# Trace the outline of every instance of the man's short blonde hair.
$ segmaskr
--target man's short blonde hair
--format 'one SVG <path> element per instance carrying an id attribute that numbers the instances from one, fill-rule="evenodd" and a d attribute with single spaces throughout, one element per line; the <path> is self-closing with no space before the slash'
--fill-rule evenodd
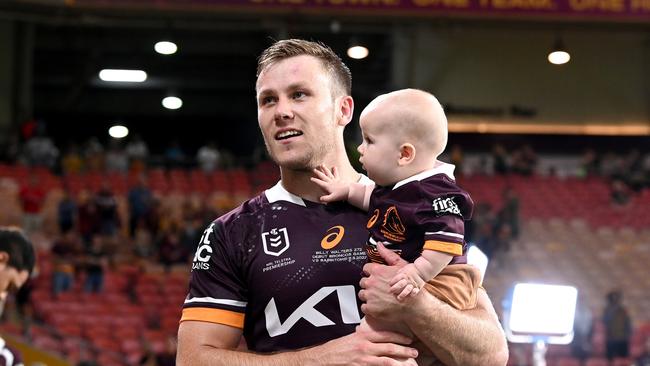
<path id="1" fill-rule="evenodd" d="M 324 68 L 330 75 L 331 79 L 338 88 L 332 94 L 351 95 L 351 72 L 338 55 L 329 47 L 319 42 L 310 41 L 298 39 L 288 39 L 276 42 L 265 50 L 262 53 L 258 59 L 258 63 L 256 76 L 258 77 L 268 67 L 282 60 L 297 56 L 305 55 L 312 56 L 320 60 Z"/>

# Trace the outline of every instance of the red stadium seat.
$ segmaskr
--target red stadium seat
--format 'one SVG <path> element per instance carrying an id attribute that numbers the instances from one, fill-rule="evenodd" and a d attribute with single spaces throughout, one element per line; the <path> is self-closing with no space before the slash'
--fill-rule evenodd
<path id="1" fill-rule="evenodd" d="M 609 360 L 605 358 L 599 357 L 594 357 L 586 359 L 584 366 L 609 366 Z"/>
<path id="2" fill-rule="evenodd" d="M 557 366 L 581 366 L 580 360 L 570 357 L 561 357 L 557 359 L 557 360 L 554 364 Z"/>
<path id="3" fill-rule="evenodd" d="M 635 362 L 631 359 L 627 358 L 616 358 L 614 359 L 613 359 L 610 366 L 630 366 Z"/>

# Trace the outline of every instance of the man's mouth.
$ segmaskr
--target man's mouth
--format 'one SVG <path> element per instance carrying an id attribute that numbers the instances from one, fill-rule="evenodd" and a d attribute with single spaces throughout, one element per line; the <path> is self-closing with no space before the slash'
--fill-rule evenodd
<path id="1" fill-rule="evenodd" d="M 289 138 L 303 135 L 304 134 L 300 131 L 296 130 L 286 130 L 288 131 L 283 131 L 276 134 L 275 137 L 276 140 L 282 140 L 289 139 Z"/>

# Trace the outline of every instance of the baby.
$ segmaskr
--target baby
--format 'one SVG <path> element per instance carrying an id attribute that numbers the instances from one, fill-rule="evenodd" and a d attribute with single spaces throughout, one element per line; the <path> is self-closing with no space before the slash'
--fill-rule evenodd
<path id="1" fill-rule="evenodd" d="M 437 160 L 447 144 L 447 121 L 442 107 L 434 96 L 421 90 L 405 89 L 379 96 L 364 109 L 359 120 L 364 142 L 359 146 L 360 160 L 369 177 L 376 185 L 342 182 L 335 167 L 329 169 L 322 166 L 314 170 L 312 180 L 327 193 L 319 199 L 324 202 L 346 200 L 352 204 L 369 212 L 367 227 L 370 233 L 366 247 L 370 261 L 383 262 L 377 251 L 377 244 L 381 243 L 398 254 L 410 263 L 401 268 L 391 282 L 391 292 L 401 301 L 416 295 L 423 288 L 458 309 L 473 308 L 476 303 L 476 290 L 480 281 L 480 274 L 476 268 L 465 264 L 464 220 L 470 220 L 474 205 L 468 193 L 456 185 L 453 174 L 454 166 Z"/>

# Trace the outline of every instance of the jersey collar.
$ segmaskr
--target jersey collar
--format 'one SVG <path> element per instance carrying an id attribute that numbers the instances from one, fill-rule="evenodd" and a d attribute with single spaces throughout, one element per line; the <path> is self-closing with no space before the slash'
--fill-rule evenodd
<path id="1" fill-rule="evenodd" d="M 437 161 L 436 166 L 432 169 L 417 174 L 398 182 L 394 185 L 393 190 L 403 185 L 412 181 L 419 181 L 438 174 L 443 174 L 450 178 L 450 179 L 455 180 L 454 174 L 455 166 L 452 164 Z"/>
<path id="2" fill-rule="evenodd" d="M 265 191 L 265 195 L 269 203 L 274 203 L 278 201 L 287 201 L 301 206 L 306 207 L 304 200 L 300 197 L 289 192 L 282 186 L 281 181 L 279 181 L 276 185 L 270 188 Z M 358 182 L 363 184 L 368 185 L 373 183 L 366 175 L 360 174 L 360 178 Z"/>
<path id="3" fill-rule="evenodd" d="M 300 197 L 289 192 L 282 186 L 281 181 L 279 181 L 276 185 L 271 188 L 266 190 L 265 193 L 267 199 L 270 203 L 274 203 L 278 201 L 287 201 L 301 206 L 306 207 L 304 200 Z"/>

